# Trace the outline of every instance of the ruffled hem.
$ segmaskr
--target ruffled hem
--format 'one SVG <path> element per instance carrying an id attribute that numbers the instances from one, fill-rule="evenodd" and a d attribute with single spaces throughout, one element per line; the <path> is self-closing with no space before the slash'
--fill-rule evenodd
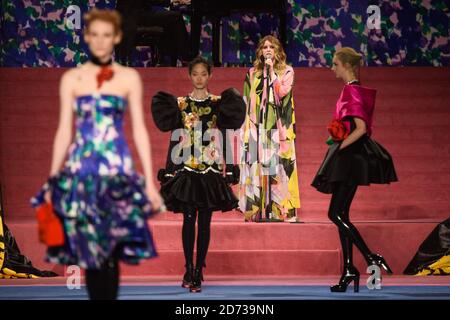
<path id="1" fill-rule="evenodd" d="M 64 264 L 76 264 L 83 268 L 92 269 L 98 269 L 113 253 L 116 248 L 121 249 L 117 252 L 119 259 L 127 263 L 136 264 L 139 260 L 156 256 L 156 252 L 151 234 L 147 225 L 147 219 L 152 215 L 151 204 L 146 195 L 144 178 L 136 173 L 132 175 L 121 174 L 113 176 L 109 176 L 74 174 L 66 169 L 52 177 L 48 181 L 31 201 L 33 208 L 45 203 L 44 195 L 46 191 L 51 190 L 51 199 L 55 213 L 62 220 L 65 236 L 65 244 L 60 247 L 52 247 L 48 249 L 46 260 L 53 263 Z"/>
<path id="2" fill-rule="evenodd" d="M 386 149 L 376 142 L 368 137 L 365 137 L 342 150 L 339 150 L 340 143 L 337 142 L 330 146 L 324 160 L 311 184 L 314 187 L 320 192 L 328 194 L 332 193 L 336 182 L 342 182 L 355 185 L 386 184 L 398 181 L 392 158 Z"/>
<path id="3" fill-rule="evenodd" d="M 161 184 L 161 192 L 168 210 L 178 213 L 186 212 L 201 209 L 205 209 L 213 211 L 221 211 L 226 212 L 238 207 L 238 200 L 222 175 L 214 172 L 208 172 L 203 174 L 182 170 L 177 173 L 174 177 Z"/>
<path id="4" fill-rule="evenodd" d="M 117 254 L 118 259 L 123 262 L 130 265 L 138 265 L 143 259 L 150 259 L 158 256 L 157 252 L 153 249 L 149 250 L 148 245 L 141 240 L 142 241 L 133 242 L 119 241 L 115 247 L 111 246 L 111 249 L 106 251 L 104 255 L 95 258 L 95 260 L 90 259 L 88 260 L 83 257 L 71 254 L 65 246 L 61 247 L 48 247 L 45 259 L 46 262 L 54 264 L 69 265 L 78 265 L 80 268 L 92 270 L 96 270 L 101 269 L 105 262 L 109 260 L 112 255 Z M 151 245 L 154 249 L 153 241 L 150 236 Z"/>

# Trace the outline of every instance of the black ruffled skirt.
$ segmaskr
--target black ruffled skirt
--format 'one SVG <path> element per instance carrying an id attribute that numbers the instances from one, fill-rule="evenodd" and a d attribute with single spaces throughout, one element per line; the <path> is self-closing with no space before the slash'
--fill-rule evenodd
<path id="1" fill-rule="evenodd" d="M 325 158 L 311 184 L 314 187 L 320 192 L 328 194 L 333 193 L 333 188 L 337 182 L 343 182 L 352 185 L 388 184 L 392 182 L 398 181 L 392 158 L 388 151 L 374 140 L 367 136 L 364 136 L 357 141 L 342 150 L 338 150 L 341 143 L 336 142 L 330 146 Z"/>
<path id="2" fill-rule="evenodd" d="M 208 172 L 204 174 L 183 170 L 178 172 L 175 176 L 161 183 L 161 194 L 165 202 L 167 209 L 175 213 L 190 212 L 200 209 L 214 211 L 230 211 L 238 206 L 238 201 L 231 188 L 226 182 L 224 177 L 220 174 L 212 172 Z"/>

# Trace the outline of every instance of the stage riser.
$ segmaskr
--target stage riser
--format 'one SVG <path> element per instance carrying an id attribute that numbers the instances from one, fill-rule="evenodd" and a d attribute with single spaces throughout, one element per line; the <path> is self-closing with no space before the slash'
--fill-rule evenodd
<path id="1" fill-rule="evenodd" d="M 308 223 L 304 224 L 270 223 L 217 222 L 212 224 L 210 250 L 207 260 L 207 273 L 213 275 L 316 275 L 339 274 L 341 262 L 341 250 L 336 227 L 328 223 Z M 434 227 L 436 223 L 424 222 L 396 223 L 375 222 L 371 223 L 355 223 L 371 250 L 382 254 L 396 273 L 400 274 L 409 262 L 420 244 Z M 144 262 L 138 266 L 124 266 L 123 275 L 163 275 L 182 274 L 184 262 L 181 239 L 181 222 L 150 220 L 149 224 L 154 236 L 156 247 L 159 253 L 158 257 Z M 36 222 L 12 223 L 10 227 L 21 249 L 33 262 L 36 267 L 53 269 L 55 266 L 44 263 L 45 246 L 38 242 Z M 362 272 L 367 267 L 364 260 L 355 247 L 355 263 Z M 59 266 L 55 270 L 62 273 L 63 268 Z"/>

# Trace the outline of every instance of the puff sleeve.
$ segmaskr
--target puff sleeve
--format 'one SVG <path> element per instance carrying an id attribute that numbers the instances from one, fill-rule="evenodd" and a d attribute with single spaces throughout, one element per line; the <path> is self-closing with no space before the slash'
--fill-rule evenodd
<path id="1" fill-rule="evenodd" d="M 246 106 L 244 101 L 241 96 L 237 90 L 233 88 L 230 88 L 222 92 L 220 101 L 218 107 L 217 124 L 219 128 L 224 129 L 239 129 L 244 121 L 245 120 Z"/>
<path id="2" fill-rule="evenodd" d="M 178 103 L 176 97 L 168 93 L 162 91 L 158 91 L 152 99 L 151 110 L 154 122 L 158 128 L 162 131 L 169 131 L 182 126 L 182 122 L 181 113 L 178 107 Z"/>

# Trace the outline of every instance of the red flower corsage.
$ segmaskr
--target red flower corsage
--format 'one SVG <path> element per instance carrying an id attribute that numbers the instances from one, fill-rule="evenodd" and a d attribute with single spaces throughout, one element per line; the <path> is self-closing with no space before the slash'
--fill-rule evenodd
<path id="1" fill-rule="evenodd" d="M 348 137 L 349 133 L 346 128 L 342 121 L 334 119 L 330 123 L 327 127 L 331 137 L 334 141 L 341 141 Z"/>
<path id="2" fill-rule="evenodd" d="M 97 88 L 100 88 L 104 81 L 106 81 L 110 80 L 113 76 L 114 72 L 110 65 L 106 66 L 102 66 L 99 73 L 97 75 Z"/>

